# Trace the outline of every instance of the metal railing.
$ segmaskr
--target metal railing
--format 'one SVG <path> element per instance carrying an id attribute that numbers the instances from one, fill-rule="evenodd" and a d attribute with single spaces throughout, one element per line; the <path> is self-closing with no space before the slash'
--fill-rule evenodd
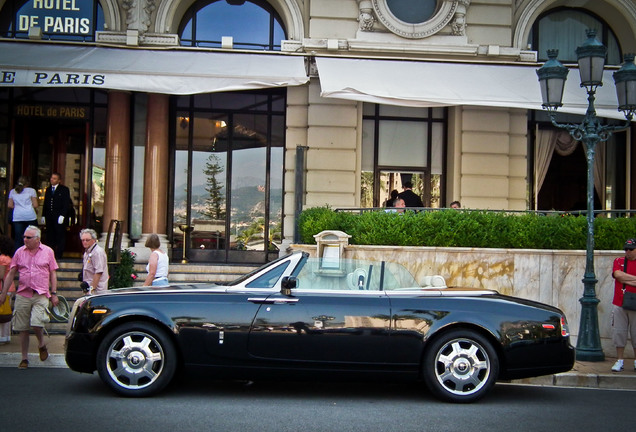
<path id="1" fill-rule="evenodd" d="M 115 264 L 119 264 L 121 257 L 121 246 L 122 238 L 121 225 L 121 221 L 112 219 L 110 222 L 105 246 L 105 250 L 107 254 L 108 260 L 108 265 Z"/>
<path id="2" fill-rule="evenodd" d="M 473 209 L 465 208 L 459 209 L 441 208 L 419 207 L 408 207 L 402 209 L 405 211 L 423 212 L 440 211 L 477 212 L 483 212 L 509 214 L 536 214 L 546 216 L 587 216 L 587 210 L 564 211 L 550 210 L 511 210 L 489 209 Z M 636 209 L 615 209 L 611 210 L 594 210 L 595 217 L 618 218 L 636 217 Z M 395 213 L 398 209 L 391 207 L 373 207 L 369 208 L 335 208 L 334 212 L 341 212 L 360 213 L 377 211 L 378 212 L 383 211 L 389 213 Z"/>

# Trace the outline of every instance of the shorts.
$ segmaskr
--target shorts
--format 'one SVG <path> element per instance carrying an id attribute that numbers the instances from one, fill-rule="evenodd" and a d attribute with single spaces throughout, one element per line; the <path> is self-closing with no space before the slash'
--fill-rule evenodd
<path id="1" fill-rule="evenodd" d="M 28 331 L 32 327 L 44 327 L 44 325 L 50 322 L 50 318 L 47 309 L 49 306 L 49 299 L 44 295 L 40 295 L 34 293 L 32 297 L 28 298 L 21 295 L 16 295 L 15 300 L 13 318 L 13 331 Z"/>

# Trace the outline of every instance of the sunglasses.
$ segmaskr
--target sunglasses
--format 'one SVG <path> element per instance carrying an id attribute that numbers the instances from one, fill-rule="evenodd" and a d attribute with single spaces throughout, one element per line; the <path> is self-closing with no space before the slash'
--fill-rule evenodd
<path id="1" fill-rule="evenodd" d="M 24 239 L 31 239 L 37 237 L 35 236 L 23 236 Z"/>

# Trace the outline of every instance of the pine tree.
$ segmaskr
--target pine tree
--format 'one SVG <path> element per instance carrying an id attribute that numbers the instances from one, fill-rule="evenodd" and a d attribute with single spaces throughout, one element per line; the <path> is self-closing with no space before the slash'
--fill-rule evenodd
<path id="1" fill-rule="evenodd" d="M 202 214 L 211 218 L 219 220 L 225 218 L 224 199 L 222 192 L 223 183 L 218 180 L 217 177 L 224 172 L 224 168 L 220 165 L 220 159 L 216 154 L 212 153 L 208 158 L 205 169 L 202 171 L 207 177 L 205 190 L 210 194 L 205 200 L 206 208 L 201 211 Z"/>

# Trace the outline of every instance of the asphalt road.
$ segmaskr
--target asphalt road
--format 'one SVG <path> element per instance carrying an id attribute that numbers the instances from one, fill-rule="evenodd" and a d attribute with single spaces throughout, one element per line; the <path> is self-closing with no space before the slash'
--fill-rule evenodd
<path id="1" fill-rule="evenodd" d="M 458 405 L 439 402 L 417 385 L 387 384 L 280 383 L 258 382 L 249 385 L 239 382 L 221 382 L 205 379 L 183 378 L 179 384 L 152 398 L 134 399 L 118 397 L 104 386 L 97 375 L 78 374 L 67 369 L 31 369 L 24 371 L 13 368 L 0 368 L 0 381 L 4 390 L 0 412 L 1 431 L 87 431 L 92 432 L 133 430 L 137 432 L 153 431 L 296 432 L 453 431 L 542 431 L 555 430 L 560 432 L 590 430 L 632 431 L 634 422 L 631 415 L 636 399 L 636 392 L 630 391 L 545 387 L 498 384 L 492 393 L 476 404 Z"/>

